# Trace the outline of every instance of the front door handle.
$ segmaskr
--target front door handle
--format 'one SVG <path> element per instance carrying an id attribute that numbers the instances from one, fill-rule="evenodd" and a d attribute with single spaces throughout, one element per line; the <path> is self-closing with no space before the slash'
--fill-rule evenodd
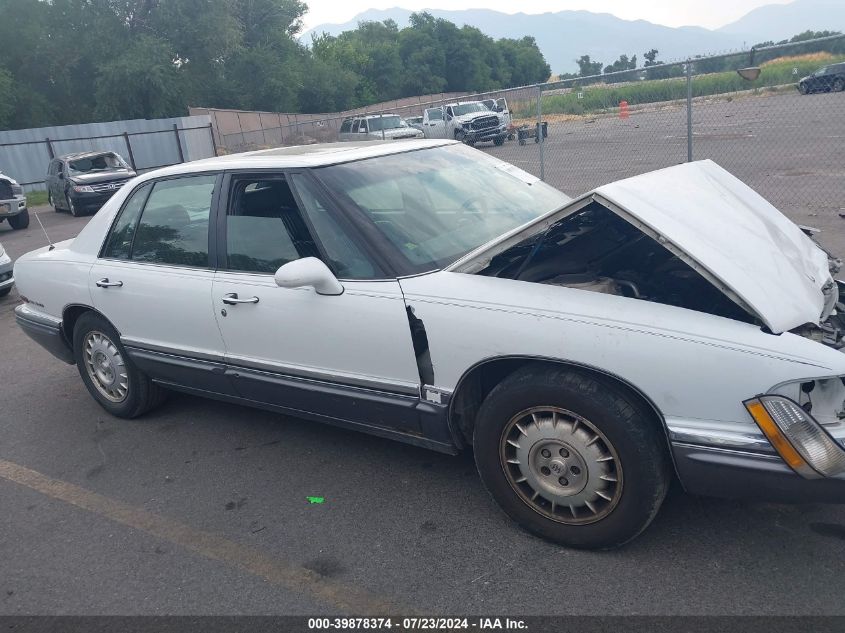
<path id="1" fill-rule="evenodd" d="M 108 278 L 104 278 L 96 281 L 96 286 L 101 288 L 116 287 L 122 287 L 123 283 L 122 281 L 117 281 L 111 282 Z"/>
<path id="2" fill-rule="evenodd" d="M 233 305 L 247 303 L 259 303 L 259 297 L 255 296 L 248 298 L 242 299 L 238 298 L 238 293 L 230 293 L 222 296 L 223 303 L 229 305 Z"/>

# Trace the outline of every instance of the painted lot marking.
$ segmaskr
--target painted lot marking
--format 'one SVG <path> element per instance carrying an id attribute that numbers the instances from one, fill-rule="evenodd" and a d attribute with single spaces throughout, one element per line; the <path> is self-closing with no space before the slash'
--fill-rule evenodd
<path id="1" fill-rule="evenodd" d="M 194 528 L 179 522 L 88 490 L 71 483 L 56 479 L 15 463 L 0 459 L 0 477 L 48 496 L 116 522 L 170 542 L 206 558 L 222 562 L 295 592 L 307 594 L 339 609 L 361 615 L 385 615 L 393 613 L 412 613 L 410 609 L 356 587 L 325 579 L 318 573 L 284 561 L 268 557 L 257 549 L 236 543 L 220 536 Z"/>

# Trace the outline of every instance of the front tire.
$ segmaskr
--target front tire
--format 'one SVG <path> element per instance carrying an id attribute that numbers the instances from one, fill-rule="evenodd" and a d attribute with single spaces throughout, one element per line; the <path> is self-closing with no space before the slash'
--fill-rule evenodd
<path id="1" fill-rule="evenodd" d="M 68 195 L 66 195 L 67 208 L 73 217 L 78 217 L 82 214 L 80 209 L 75 204 L 72 197 Z"/>
<path id="2" fill-rule="evenodd" d="M 506 136 L 499 136 L 501 137 L 496 137 L 494 140 L 494 145 L 497 146 L 501 146 L 504 144 Z"/>
<path id="3" fill-rule="evenodd" d="M 17 230 L 26 229 L 29 225 L 30 219 L 28 209 L 25 209 L 24 211 L 14 216 L 8 217 L 8 221 L 12 229 Z"/>
<path id="4" fill-rule="evenodd" d="M 2 298 L 8 295 L 11 291 L 11 286 L 0 290 L 0 298 Z"/>
<path id="5" fill-rule="evenodd" d="M 82 315 L 75 324 L 73 339 L 74 356 L 79 373 L 88 391 L 105 410 L 119 418 L 134 418 L 148 411 L 162 402 L 166 393 L 134 365 L 120 342 L 118 333 L 105 318 L 91 312 Z"/>
<path id="6" fill-rule="evenodd" d="M 798 86 L 799 93 L 803 95 L 807 95 L 809 91 L 808 87 L 805 83 L 800 83 Z"/>
<path id="7" fill-rule="evenodd" d="M 532 365 L 517 371 L 494 388 L 482 404 L 474 432 L 474 454 L 481 479 L 492 496 L 510 517 L 533 534 L 566 546 L 589 549 L 611 549 L 632 540 L 648 526 L 661 506 L 670 482 L 671 465 L 659 423 L 617 384 L 569 369 Z"/>

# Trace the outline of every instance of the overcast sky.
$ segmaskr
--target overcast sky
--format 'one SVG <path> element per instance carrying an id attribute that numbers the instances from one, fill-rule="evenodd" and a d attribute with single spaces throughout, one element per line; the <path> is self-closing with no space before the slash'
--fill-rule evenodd
<path id="1" fill-rule="evenodd" d="M 670 26 L 696 25 L 708 28 L 716 28 L 736 20 L 754 8 L 767 4 L 787 4 L 790 0 L 518 0 L 342 0 L 306 0 L 310 9 L 304 20 L 306 30 L 323 23 L 345 23 L 369 8 L 383 9 L 397 7 L 420 11 L 425 8 L 454 9 L 484 8 L 507 13 L 523 12 L 533 14 L 566 10 L 585 10 L 610 13 L 627 20 L 643 19 L 655 23 Z"/>

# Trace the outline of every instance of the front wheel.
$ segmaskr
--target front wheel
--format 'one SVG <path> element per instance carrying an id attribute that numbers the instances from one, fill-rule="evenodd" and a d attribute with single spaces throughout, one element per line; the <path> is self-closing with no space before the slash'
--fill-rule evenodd
<path id="1" fill-rule="evenodd" d="M 134 365 L 120 342 L 118 333 L 104 318 L 92 312 L 87 312 L 80 317 L 74 327 L 73 344 L 74 356 L 79 373 L 88 391 L 106 411 L 120 418 L 134 418 L 157 406 L 164 398 L 165 392 Z"/>
<path id="2" fill-rule="evenodd" d="M 798 86 L 798 91 L 799 89 L 800 94 L 804 95 L 808 94 L 809 90 L 807 85 L 801 82 Z"/>
<path id="3" fill-rule="evenodd" d="M 24 211 L 16 215 L 8 217 L 8 221 L 12 229 L 17 230 L 26 229 L 29 225 L 30 219 L 28 209 L 25 209 Z"/>
<path id="4" fill-rule="evenodd" d="M 504 144 L 506 136 L 499 136 L 501 137 L 496 137 L 494 140 L 494 145 L 497 146 L 501 146 Z"/>
<path id="5" fill-rule="evenodd" d="M 0 290 L 0 298 L 7 296 L 11 291 L 11 286 Z"/>
<path id="6" fill-rule="evenodd" d="M 670 462 L 658 422 L 623 390 L 608 380 L 600 380 L 573 370 L 535 365 L 517 371 L 493 389 L 480 408 L 474 433 L 474 452 L 478 470 L 488 491 L 508 515 L 531 533 L 567 546 L 591 549 L 610 549 L 631 540 L 650 524 L 664 499 L 670 480 Z"/>
<path id="7" fill-rule="evenodd" d="M 73 217 L 78 217 L 82 214 L 80 209 L 76 205 L 72 197 L 68 195 L 66 195 L 67 208 Z"/>

